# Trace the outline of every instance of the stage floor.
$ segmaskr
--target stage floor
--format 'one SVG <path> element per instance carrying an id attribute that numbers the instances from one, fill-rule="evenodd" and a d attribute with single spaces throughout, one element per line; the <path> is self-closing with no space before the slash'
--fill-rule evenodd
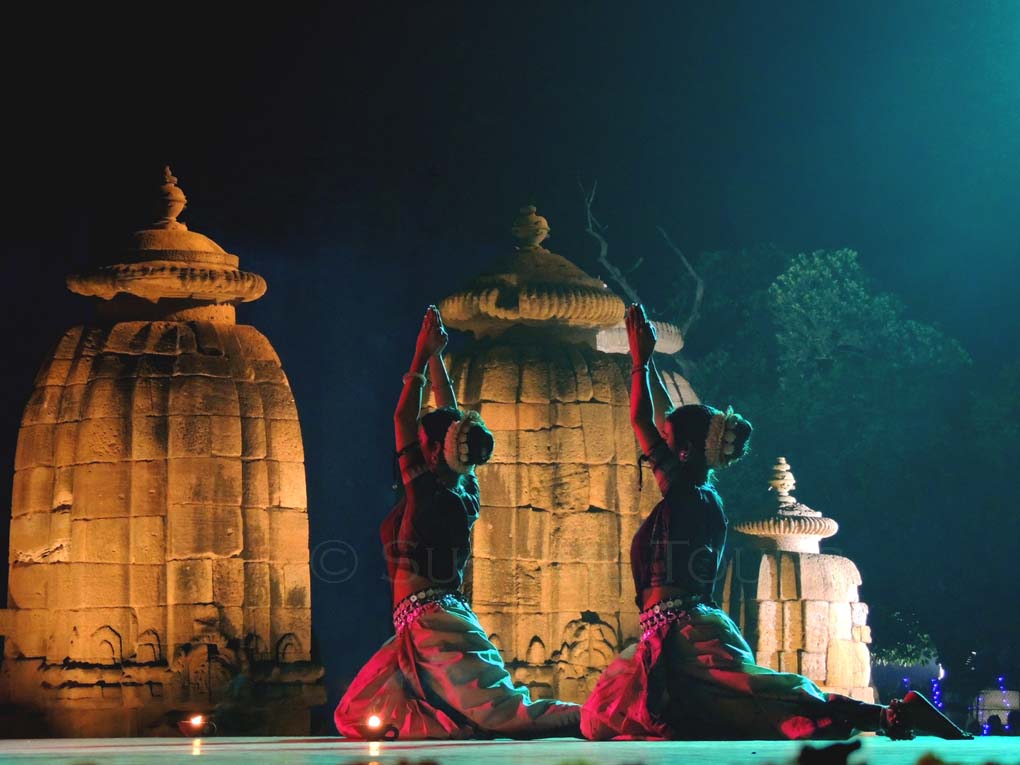
<path id="1" fill-rule="evenodd" d="M 794 763 L 802 745 L 785 742 L 611 742 L 593 743 L 569 738 L 530 742 L 499 741 L 481 742 L 389 742 L 376 744 L 332 738 L 211 738 L 207 739 L 105 739 L 0 741 L 0 763 L 49 763 L 53 765 L 159 765 L 201 761 L 213 765 L 273 763 L 284 765 L 392 765 L 430 761 L 439 765 L 597 765 L 733 765 Z M 851 765 L 913 765 L 928 752 L 953 765 L 1020 764 L 1020 738 L 980 738 L 973 741 L 947 742 L 929 737 L 905 742 L 863 736 L 863 748 L 851 757 Z"/>

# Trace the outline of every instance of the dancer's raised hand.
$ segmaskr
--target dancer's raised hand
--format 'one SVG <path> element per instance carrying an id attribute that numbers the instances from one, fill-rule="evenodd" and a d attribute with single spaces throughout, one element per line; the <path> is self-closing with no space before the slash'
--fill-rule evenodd
<path id="1" fill-rule="evenodd" d="M 651 357 L 657 341 L 657 333 L 653 324 L 649 321 L 643 306 L 639 304 L 632 304 L 629 308 L 626 315 L 626 326 L 630 351 L 634 365 L 637 366 L 646 364 Z"/>
<path id="2" fill-rule="evenodd" d="M 417 351 L 427 358 L 443 351 L 448 343 L 448 334 L 444 326 L 438 308 L 434 305 L 430 305 L 426 311 L 417 340 Z"/>

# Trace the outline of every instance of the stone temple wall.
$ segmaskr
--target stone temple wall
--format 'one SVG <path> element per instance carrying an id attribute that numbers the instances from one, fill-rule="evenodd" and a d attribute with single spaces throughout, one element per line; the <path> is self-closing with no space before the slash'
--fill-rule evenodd
<path id="1" fill-rule="evenodd" d="M 619 651 L 638 638 L 638 623 L 629 558 L 631 541 L 645 515 L 661 497 L 650 471 L 645 467 L 644 491 L 638 487 L 638 448 L 629 419 L 628 356 L 604 353 L 585 344 L 560 342 L 554 333 L 537 333 L 526 339 L 481 341 L 450 362 L 460 404 L 478 409 L 496 437 L 492 462 L 478 469 L 482 510 L 474 531 L 469 587 L 473 607 L 516 678 L 539 695 L 583 702 L 603 669 Z M 673 401 L 690 403 L 698 400 L 682 376 L 664 373 Z"/>
<path id="2" fill-rule="evenodd" d="M 266 339 L 252 327 L 196 322 L 123 322 L 106 329 L 76 327 L 64 336 L 41 372 L 25 413 L 18 443 L 12 509 L 9 603 L 14 623 L 6 643 L 7 666 L 17 688 L 35 687 L 34 702 L 44 708 L 56 701 L 80 711 L 60 718 L 71 727 L 99 708 L 143 708 L 142 719 L 154 718 L 169 704 L 218 702 L 226 684 L 209 681 L 209 673 L 237 674 L 243 662 L 308 662 L 311 642 L 307 520 L 302 441 L 293 397 L 277 356 Z M 24 680 L 27 673 L 51 680 L 65 661 L 84 665 L 51 691 Z M 121 732 L 121 717 L 107 719 L 114 732 Z M 189 655 L 201 646 L 202 659 Z"/>

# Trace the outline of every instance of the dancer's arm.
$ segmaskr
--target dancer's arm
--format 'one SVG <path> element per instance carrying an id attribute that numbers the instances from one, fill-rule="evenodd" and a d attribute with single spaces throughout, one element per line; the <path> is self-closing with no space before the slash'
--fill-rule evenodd
<path id="1" fill-rule="evenodd" d="M 653 420 L 657 429 L 662 432 L 667 414 L 674 408 L 674 404 L 666 388 L 660 372 L 657 368 L 653 355 L 649 360 L 649 375 L 653 408 Z"/>
<path id="2" fill-rule="evenodd" d="M 426 367 L 435 352 L 445 346 L 446 334 L 435 306 L 429 306 L 419 332 L 410 368 L 404 378 L 402 392 L 394 414 L 395 443 L 403 465 L 403 455 L 417 443 L 417 429 L 422 400 L 422 392 L 425 380 L 424 373 Z"/>
<path id="3" fill-rule="evenodd" d="M 642 306 L 635 304 L 628 309 L 626 324 L 632 362 L 631 383 L 631 420 L 633 429 L 644 454 L 648 457 L 652 450 L 662 439 L 655 425 L 651 390 L 649 384 L 649 361 L 655 346 L 656 336 L 654 327 L 649 323 Z"/>

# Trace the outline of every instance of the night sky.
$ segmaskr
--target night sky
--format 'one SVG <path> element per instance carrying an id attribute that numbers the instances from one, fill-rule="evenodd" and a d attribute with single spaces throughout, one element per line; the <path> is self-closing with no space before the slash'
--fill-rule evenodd
<path id="1" fill-rule="evenodd" d="M 358 572 L 345 584 L 315 584 L 315 629 L 333 695 L 392 629 L 375 528 L 390 503 L 391 415 L 423 308 L 510 253 L 509 226 L 520 205 L 534 201 L 553 226 L 550 247 L 597 275 L 594 244 L 585 236 L 578 179 L 600 181 L 596 208 L 621 264 L 643 256 L 651 267 L 667 258 L 654 227 L 661 224 L 690 253 L 774 242 L 795 252 L 851 246 L 880 286 L 902 298 L 909 314 L 960 339 L 982 369 L 1016 358 L 1020 330 L 1015 294 L 1020 264 L 1020 1 L 791 2 L 470 4 L 422 3 L 356 10 L 351 2 L 290 14 L 163 7 L 108 16 L 101 10 L 22 13 L 4 24 L 5 226 L 2 289 L 4 353 L 0 416 L 0 505 L 8 506 L 18 421 L 39 364 L 64 329 L 88 319 L 91 308 L 63 288 L 64 274 L 86 263 L 107 260 L 118 238 L 150 222 L 149 207 L 164 164 L 170 163 L 190 202 L 181 219 L 241 258 L 241 267 L 265 275 L 270 291 L 238 314 L 269 337 L 281 356 L 301 411 L 307 457 L 312 545 L 342 539 L 358 553 Z M 849 551 L 867 575 L 867 551 Z"/>

